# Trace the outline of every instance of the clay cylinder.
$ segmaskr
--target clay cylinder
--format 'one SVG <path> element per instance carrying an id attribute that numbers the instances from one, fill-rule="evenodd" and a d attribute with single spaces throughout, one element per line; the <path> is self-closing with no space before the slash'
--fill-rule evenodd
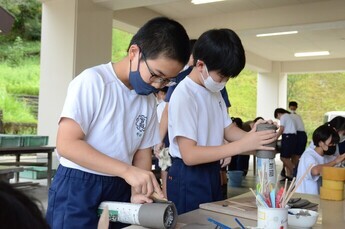
<path id="1" fill-rule="evenodd" d="M 267 158 L 271 159 L 275 158 L 275 154 L 276 154 L 275 150 L 257 150 L 256 155 L 259 158 Z M 256 131 L 273 130 L 277 130 L 277 128 L 274 124 L 264 123 L 260 123 L 262 124 L 258 124 L 257 127 Z M 275 141 L 271 143 L 265 146 L 276 147 L 276 141 Z"/>

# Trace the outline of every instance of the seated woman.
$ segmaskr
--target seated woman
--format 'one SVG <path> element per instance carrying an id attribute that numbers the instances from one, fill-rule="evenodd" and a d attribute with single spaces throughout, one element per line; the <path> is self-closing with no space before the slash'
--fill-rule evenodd
<path id="1" fill-rule="evenodd" d="M 322 125 L 315 130 L 312 137 L 314 147 L 309 147 L 305 150 L 300 159 L 298 167 L 297 178 L 297 182 L 299 181 L 307 169 L 312 166 L 310 172 L 306 175 L 301 184 L 297 189 L 296 192 L 300 193 L 313 194 L 319 195 L 319 190 L 321 185 L 321 181 L 320 177 L 323 167 L 327 166 L 332 167 L 340 163 L 345 160 L 345 154 L 337 156 L 335 159 L 329 162 L 325 163 L 324 156 L 329 150 L 333 146 L 339 142 L 339 136 L 333 128 L 328 125 Z"/>

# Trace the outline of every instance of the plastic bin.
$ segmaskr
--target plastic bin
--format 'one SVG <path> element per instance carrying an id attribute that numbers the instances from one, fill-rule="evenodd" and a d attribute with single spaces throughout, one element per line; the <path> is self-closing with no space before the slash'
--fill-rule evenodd
<path id="1" fill-rule="evenodd" d="M 19 174 L 20 178 L 35 179 L 46 179 L 47 177 L 47 167 L 32 166 L 30 167 L 25 167 L 23 172 L 20 172 Z M 52 170 L 52 176 L 54 176 L 55 172 L 55 170 Z"/>
<path id="2" fill-rule="evenodd" d="M 14 135 L 0 134 L 0 147 L 4 147 L 2 148 L 9 147 L 20 147 L 22 141 L 20 136 L 16 135 Z"/>
<path id="3" fill-rule="evenodd" d="M 28 135 L 21 135 L 22 141 L 22 146 L 43 146 L 48 144 L 48 136 L 29 135 Z"/>
<path id="4" fill-rule="evenodd" d="M 233 170 L 235 171 L 228 171 L 228 173 L 229 183 L 228 183 L 230 187 L 241 187 L 243 178 L 243 171 L 237 170 Z"/>

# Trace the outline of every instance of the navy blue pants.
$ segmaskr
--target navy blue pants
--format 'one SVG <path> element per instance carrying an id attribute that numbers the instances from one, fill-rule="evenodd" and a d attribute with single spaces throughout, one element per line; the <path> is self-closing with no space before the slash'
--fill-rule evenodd
<path id="1" fill-rule="evenodd" d="M 99 204 L 103 201 L 107 201 L 130 202 L 131 188 L 122 178 L 97 175 L 74 169 L 67 168 L 60 165 L 49 190 L 48 201 L 48 207 L 46 217 L 48 223 L 52 229 L 63 228 L 65 229 L 70 228 L 96 229 L 99 218 L 97 212 Z M 122 228 L 129 225 L 118 223 L 111 223 L 109 228 Z"/>
<path id="2" fill-rule="evenodd" d="M 297 142 L 297 135 L 295 134 L 282 134 L 281 147 L 281 149 L 280 156 L 284 158 L 291 158 L 292 154 L 296 152 Z"/>
<path id="3" fill-rule="evenodd" d="M 305 149 L 307 142 L 307 136 L 306 132 L 302 131 L 297 131 L 297 143 L 296 152 L 295 154 L 300 156 L 301 155 L 302 155 L 305 150 Z"/>
<path id="4" fill-rule="evenodd" d="M 169 168 L 167 182 L 167 191 L 168 199 L 174 203 L 179 214 L 194 210 L 199 208 L 199 204 L 222 200 L 222 193 L 220 179 L 220 165 L 219 161 L 195 166 L 187 166 L 181 159 L 173 158 L 171 167 Z"/>

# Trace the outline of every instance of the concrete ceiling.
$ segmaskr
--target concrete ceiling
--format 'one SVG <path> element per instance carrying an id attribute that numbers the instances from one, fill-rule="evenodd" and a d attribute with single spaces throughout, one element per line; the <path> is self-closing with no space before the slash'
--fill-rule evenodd
<path id="1" fill-rule="evenodd" d="M 292 65 L 299 66 L 300 71 L 308 71 L 303 68 L 304 64 L 309 67 L 327 62 L 328 70 L 345 70 L 345 0 L 228 0 L 220 2 L 198 5 L 192 4 L 190 0 L 92 0 L 96 3 L 113 10 L 114 26 L 130 32 L 134 32 L 149 19 L 158 16 L 167 16 L 180 22 L 186 29 L 191 38 L 198 38 L 202 32 L 214 28 L 231 28 L 240 36 L 246 51 L 249 66 L 262 71 L 271 71 L 271 62 L 279 62 L 287 68 Z M 309 52 L 312 51 L 330 51 L 330 56 L 312 57 L 295 57 L 294 52 Z M 298 30 L 298 34 L 280 36 L 262 37 L 256 37 L 256 34 L 287 31 Z"/>

